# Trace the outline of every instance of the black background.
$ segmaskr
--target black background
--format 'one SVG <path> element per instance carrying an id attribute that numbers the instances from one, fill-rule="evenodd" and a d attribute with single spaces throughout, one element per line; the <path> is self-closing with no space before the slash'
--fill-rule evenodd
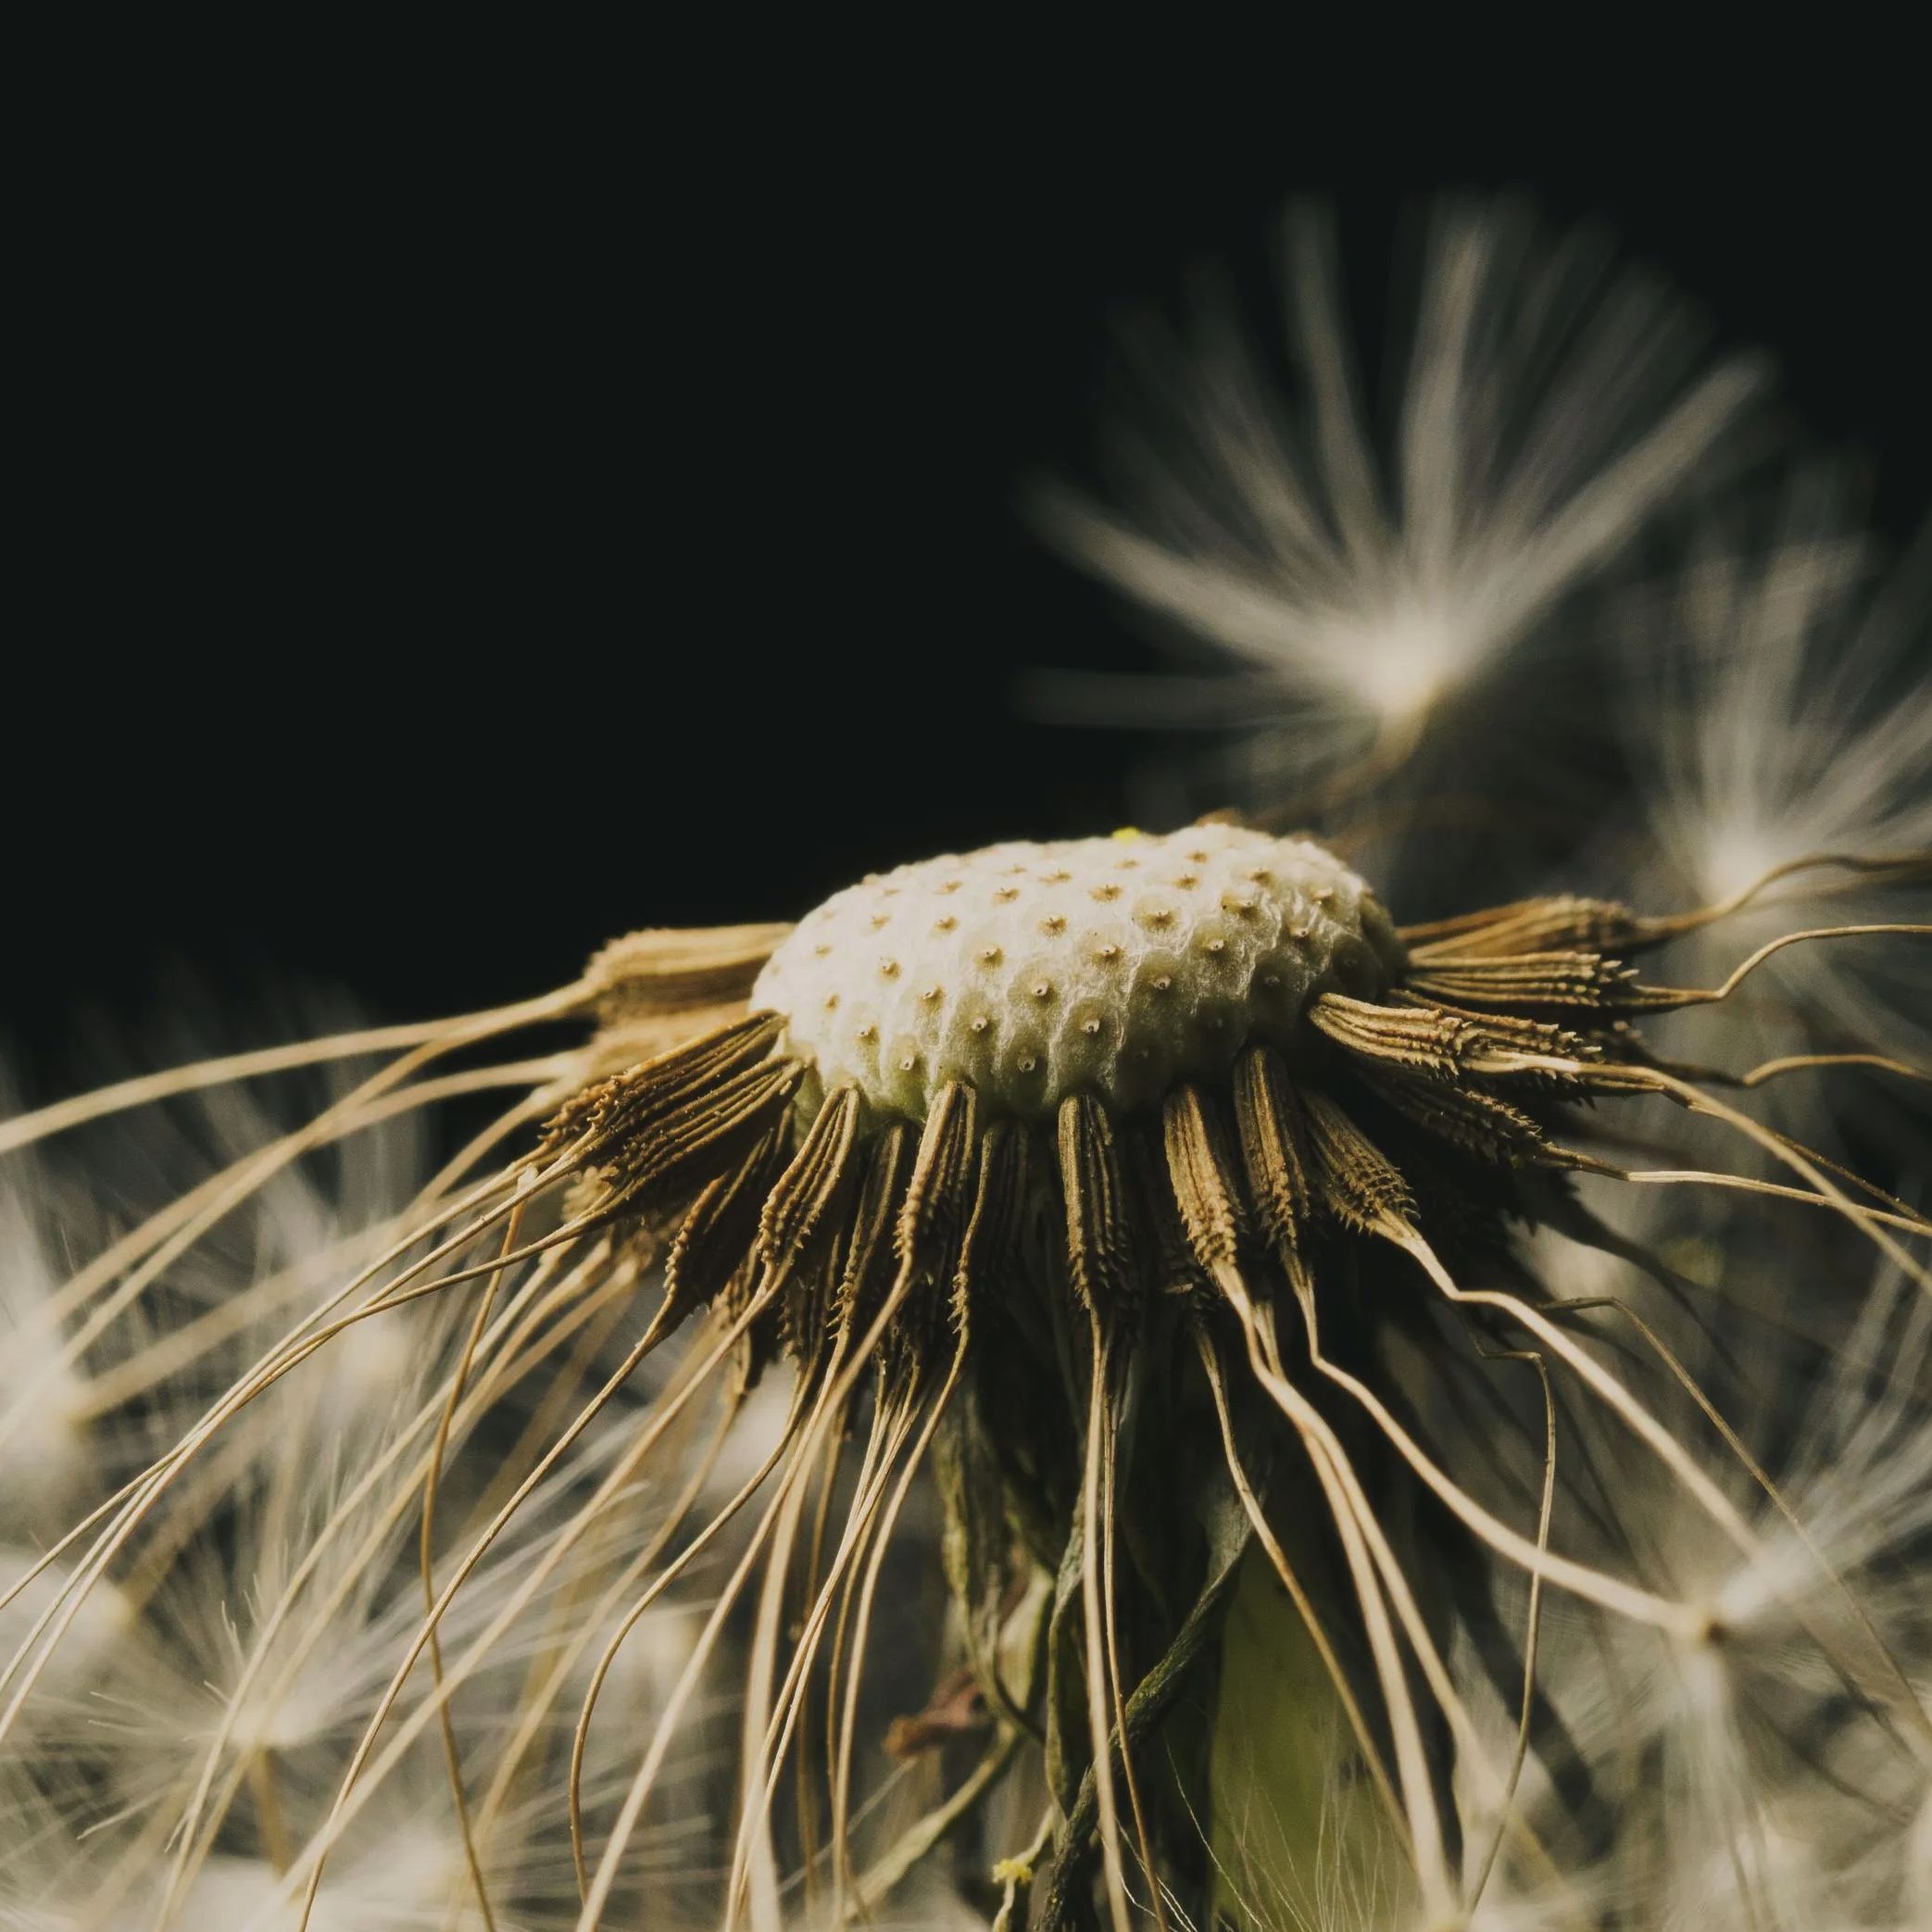
<path id="1" fill-rule="evenodd" d="M 1292 194 L 1335 202 L 1366 345 L 1374 343 L 1394 237 L 1440 187 L 1522 188 L 1558 220 L 1596 216 L 1703 307 L 1718 340 L 1773 352 L 1794 424 L 1871 454 L 1879 527 L 1908 538 L 1931 495 L 1921 167 L 1909 130 L 1879 107 L 1734 83 L 1669 100 L 1638 88 L 1587 114 L 1543 84 L 1479 107 L 1445 74 L 1428 110 L 1261 65 L 1231 42 L 1197 76 L 1151 66 L 1134 88 L 1081 75 L 1020 92 L 932 56 L 914 88 L 835 61 L 753 91 L 678 68 L 582 98 L 569 74 L 305 91 L 202 89 L 136 114 L 79 111 L 31 170 L 13 302 L 33 347 L 12 365 L 22 483 L 3 740 L 10 870 L 0 1023 L 31 1084 L 61 1084 L 64 1045 L 100 1019 L 136 1042 L 194 985 L 239 1041 L 276 1035 L 270 988 L 337 985 L 382 1017 L 458 1010 L 558 985 L 598 940 L 631 925 L 793 916 L 858 872 L 948 845 L 1103 827 L 1123 816 L 1123 741 L 1016 717 L 1011 684 L 1028 665 L 1150 662 L 1122 613 L 1035 546 L 1014 508 L 1027 476 L 1082 459 L 1106 360 L 1110 316 L 1132 297 L 1173 303 L 1205 259 L 1259 278 L 1271 220 Z"/>

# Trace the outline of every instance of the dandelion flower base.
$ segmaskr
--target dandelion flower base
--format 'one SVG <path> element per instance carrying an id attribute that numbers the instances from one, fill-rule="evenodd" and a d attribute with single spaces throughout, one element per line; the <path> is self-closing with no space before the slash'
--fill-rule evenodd
<path id="1" fill-rule="evenodd" d="M 808 916 L 772 956 L 753 991 L 752 1004 L 786 1016 L 785 1050 L 812 1064 L 825 1091 L 849 1084 L 881 1112 L 921 1120 L 949 1081 L 970 1081 L 988 1110 L 1028 1118 L 1049 1114 L 1071 1092 L 1091 1090 L 1122 1110 L 1150 1105 L 1179 1081 L 1223 1074 L 1244 1043 L 1294 1044 L 1310 1001 L 1324 992 L 1376 998 L 1399 972 L 1403 953 L 1386 915 L 1363 881 L 1317 844 L 1223 824 L 1206 824 L 1170 834 L 1002 845 L 902 867 L 839 893 Z"/>

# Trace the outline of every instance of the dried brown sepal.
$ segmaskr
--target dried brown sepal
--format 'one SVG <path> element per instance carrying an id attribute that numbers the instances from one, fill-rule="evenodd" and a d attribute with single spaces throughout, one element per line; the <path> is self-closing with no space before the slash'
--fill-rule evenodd
<path id="1" fill-rule="evenodd" d="M 899 1763 L 957 1742 L 961 1738 L 985 1735 L 992 1719 L 984 1692 L 970 1669 L 960 1668 L 944 1678 L 935 1687 L 926 1709 L 915 1715 L 896 1717 L 890 1722 L 882 1743 L 886 1755 Z"/>

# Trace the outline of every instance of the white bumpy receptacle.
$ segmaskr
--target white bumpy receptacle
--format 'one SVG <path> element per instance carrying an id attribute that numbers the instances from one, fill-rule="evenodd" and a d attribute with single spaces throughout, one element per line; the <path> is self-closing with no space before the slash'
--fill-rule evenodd
<path id="1" fill-rule="evenodd" d="M 819 1092 L 851 1083 L 883 1113 L 922 1119 L 934 1096 L 954 1078 L 971 1081 L 992 1111 L 1038 1118 L 1076 1090 L 1094 1091 L 1123 1111 L 1154 1103 L 1178 1081 L 1222 1073 L 1247 1042 L 1261 1039 L 1293 1048 L 1302 1035 L 1307 1003 L 1324 990 L 1374 998 L 1400 969 L 1402 950 L 1385 910 L 1360 877 L 1313 842 L 1213 823 L 1166 834 L 1004 845 L 908 865 L 840 892 L 807 916 L 771 957 L 753 990 L 752 1004 L 785 1016 L 786 1050 L 811 1063 Z"/>

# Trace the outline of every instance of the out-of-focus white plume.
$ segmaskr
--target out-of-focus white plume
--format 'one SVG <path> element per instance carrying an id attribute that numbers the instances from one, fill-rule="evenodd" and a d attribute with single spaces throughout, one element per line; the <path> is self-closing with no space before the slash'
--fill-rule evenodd
<path id="1" fill-rule="evenodd" d="M 1731 1407 L 1726 1421 L 1776 1489 L 1775 1501 L 1738 1461 L 1729 1487 L 1751 1525 L 1753 1548 L 1736 1548 L 1674 1488 L 1648 1480 L 1627 1447 L 1605 1437 L 1587 1443 L 1592 1482 L 1615 1504 L 1615 1528 L 1666 1587 L 1708 1611 L 1702 1635 L 1687 1640 L 1602 1624 L 1557 1600 L 1546 1624 L 1545 1682 L 1614 1817 L 1615 1834 L 1602 1884 L 1646 1925 L 1703 1926 L 1710 1932 L 1827 1926 L 1893 1932 L 1924 1923 L 1926 1809 L 1932 1796 L 1932 1615 L 1923 1599 L 1925 1552 L 1932 1543 L 1932 1311 L 1916 1284 L 1889 1270 L 1870 1290 L 1838 1348 L 1823 1358 L 1730 1327 L 1724 1346 L 1746 1351 L 1742 1380 L 1762 1391 L 1752 1413 Z"/>
<path id="2" fill-rule="evenodd" d="M 1242 732 L 1242 802 L 1261 809 L 1396 790 L 1407 797 L 1473 750 L 1464 732 L 1498 702 L 1502 671 L 1534 709 L 1562 698 L 1562 682 L 1537 683 L 1576 638 L 1549 621 L 1573 594 L 1615 563 L 1636 534 L 1705 470 L 1757 385 L 1750 365 L 1702 363 L 1687 314 L 1651 277 L 1613 264 L 1596 235 L 1546 236 L 1518 207 L 1502 205 L 1438 210 L 1426 251 L 1390 445 L 1385 453 L 1355 372 L 1334 252 L 1325 226 L 1305 210 L 1289 216 L 1282 258 L 1294 384 L 1285 395 L 1224 303 L 1206 305 L 1191 343 L 1156 327 L 1136 342 L 1147 408 L 1113 427 L 1108 501 L 1057 488 L 1043 502 L 1045 526 L 1073 558 L 1176 624 L 1213 674 L 1184 680 L 1050 679 L 1040 687 L 1054 709 L 1096 721 L 1212 725 Z M 1539 749 L 1499 732 L 1478 734 L 1489 760 Z"/>
<path id="3" fill-rule="evenodd" d="M 1827 477 L 1806 476 L 1789 487 L 1767 533 L 1712 528 L 1670 600 L 1635 608 L 1621 647 L 1625 731 L 1649 855 L 1633 889 L 1655 904 L 1721 904 L 1779 868 L 1828 854 L 1873 863 L 1895 857 L 1920 860 L 1915 883 L 1847 867 L 1808 868 L 1779 880 L 1721 923 L 1683 940 L 1672 963 L 1690 983 L 1713 982 L 1763 942 L 1801 925 L 1925 922 L 1932 910 L 1932 525 L 1904 563 L 1888 570 Z M 1867 1052 L 1932 1066 L 1932 969 L 1924 942 L 1890 936 L 1795 946 L 1767 961 L 1747 996 L 1685 1020 L 1682 1045 L 1742 1072 L 1757 1060 L 1808 1051 Z M 1816 1113 L 1823 1089 L 1815 1079 L 1781 1085 L 1778 1102 L 1799 1123 Z"/>

